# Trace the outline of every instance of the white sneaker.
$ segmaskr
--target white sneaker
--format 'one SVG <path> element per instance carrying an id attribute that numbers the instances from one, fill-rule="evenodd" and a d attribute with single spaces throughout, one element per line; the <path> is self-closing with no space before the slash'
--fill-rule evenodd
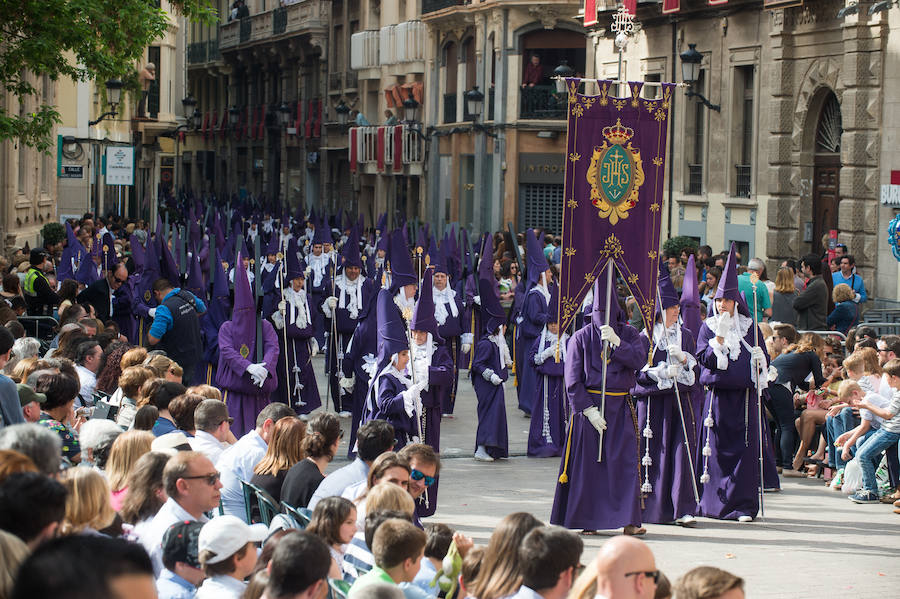
<path id="1" fill-rule="evenodd" d="M 675 524 L 680 526 L 689 528 L 693 528 L 697 526 L 697 522 L 696 518 L 691 515 L 685 515 L 680 518 L 676 519 Z"/>
<path id="2" fill-rule="evenodd" d="M 742 515 L 738 517 L 738 522 L 743 523 L 748 523 L 753 521 L 752 517 L 748 515 Z"/>
<path id="3" fill-rule="evenodd" d="M 340 412 L 338 414 L 340 418 L 350 418 L 352 414 L 351 413 L 351 412 L 345 410 Z"/>
<path id="4" fill-rule="evenodd" d="M 474 455 L 474 459 L 477 461 L 486 462 L 493 462 L 494 458 L 489 455 L 486 451 L 485 446 L 478 446 Z"/>

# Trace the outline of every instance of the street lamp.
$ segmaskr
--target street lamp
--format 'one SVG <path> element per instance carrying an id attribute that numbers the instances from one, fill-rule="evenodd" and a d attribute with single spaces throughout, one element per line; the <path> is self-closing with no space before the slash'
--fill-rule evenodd
<path id="1" fill-rule="evenodd" d="M 896 2 L 896 0 L 881 0 L 874 3 L 869 9 L 868 13 L 871 17 L 876 13 L 889 10 Z"/>
<path id="2" fill-rule="evenodd" d="M 408 94 L 408 98 L 402 102 L 404 113 L 404 121 L 408 123 L 412 123 L 417 121 L 417 114 L 419 103 L 414 99 L 412 90 L 410 89 Z"/>
<path id="3" fill-rule="evenodd" d="M 688 86 L 686 93 L 686 98 L 696 97 L 703 105 L 712 110 L 720 112 L 722 107 L 713 104 L 699 92 L 693 90 L 693 85 L 699 80 L 703 56 L 696 49 L 696 44 L 688 44 L 688 50 L 680 54 L 680 58 L 682 62 L 682 76 L 683 80 Z"/>
<path id="4" fill-rule="evenodd" d="M 343 126 L 347 124 L 349 118 L 349 114 L 351 110 L 349 106 L 344 102 L 343 97 L 339 102 L 335 108 L 339 124 Z"/>
<path id="5" fill-rule="evenodd" d="M 290 122 L 291 110 L 290 106 L 286 102 L 282 102 L 277 110 L 278 114 L 279 122 L 282 127 L 287 127 L 288 123 Z"/>
<path id="6" fill-rule="evenodd" d="M 232 106 L 229 110 L 229 124 L 234 128 L 239 122 L 241 113 L 241 109 L 236 106 Z"/>
<path id="7" fill-rule="evenodd" d="M 484 94 L 480 92 L 476 84 L 473 88 L 465 93 L 465 97 L 467 104 L 467 108 L 468 112 L 477 123 L 477 121 L 482 112 L 484 98 Z"/>
<path id="8" fill-rule="evenodd" d="M 574 74 L 574 70 L 568 64 L 567 60 L 562 59 L 559 65 L 554 69 L 553 73 L 556 84 L 556 89 L 557 93 L 564 93 L 566 90 L 566 79 L 572 77 Z"/>
<path id="9" fill-rule="evenodd" d="M 89 122 L 89 126 L 93 126 L 104 120 L 107 117 L 114 117 L 118 114 L 117 109 L 121 99 L 121 93 L 123 86 L 123 82 L 118 79 L 113 79 L 106 81 L 107 99 L 110 109 L 109 111 L 103 114 L 97 119 Z"/>
<path id="10" fill-rule="evenodd" d="M 837 18 L 844 19 L 846 16 L 858 14 L 859 10 L 858 2 L 853 2 L 848 5 L 841 8 L 837 14 Z"/>

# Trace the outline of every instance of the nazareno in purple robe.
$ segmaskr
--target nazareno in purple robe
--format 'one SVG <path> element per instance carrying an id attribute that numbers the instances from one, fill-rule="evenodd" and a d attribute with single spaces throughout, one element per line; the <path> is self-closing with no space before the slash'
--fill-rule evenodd
<path id="1" fill-rule="evenodd" d="M 285 328 L 277 330 L 281 355 L 278 364 L 278 390 L 273 398 L 293 406 L 297 414 L 308 414 L 321 406 L 321 400 L 310 355 L 311 345 L 314 341 L 315 329 L 307 303 L 308 293 L 302 296 L 290 289 L 284 289 L 286 303 Z M 295 302 L 303 302 L 302 314 Z"/>
<path id="2" fill-rule="evenodd" d="M 535 364 L 528 359 L 528 355 L 540 336 L 542 330 L 548 319 L 548 300 L 537 285 L 527 292 L 523 305 L 521 314 L 517 321 L 516 334 L 518 338 L 516 352 L 521 351 L 521 360 L 516 362 L 516 373 L 518 381 L 518 408 L 530 416 L 536 399 L 535 392 L 537 388 L 539 376 Z"/>
<path id="3" fill-rule="evenodd" d="M 476 344 L 471 368 L 473 385 L 476 394 L 478 422 L 475 447 L 484 446 L 488 454 L 495 459 L 508 457 L 508 433 L 504 389 L 503 384 L 495 385 L 484 379 L 483 373 L 490 368 L 504 383 L 508 378 L 508 365 L 502 365 L 499 346 L 487 335 L 483 335 Z"/>
<path id="4" fill-rule="evenodd" d="M 255 358 L 255 339 L 241 339 L 236 333 L 233 320 L 225 322 L 219 330 L 218 342 L 220 352 L 215 381 L 223 393 L 223 400 L 227 406 L 229 414 L 234 420 L 232 430 L 238 438 L 256 427 L 256 416 L 270 401 L 271 394 L 277 389 L 278 381 L 276 371 L 279 354 L 278 338 L 273 326 L 264 319 L 262 324 L 264 355 L 263 360 L 269 373 L 261 389 L 255 385 L 246 369 L 253 362 L 249 358 Z M 246 357 L 242 357 L 242 351 L 246 347 Z"/>
<path id="5" fill-rule="evenodd" d="M 387 421 L 394 427 L 395 435 L 394 451 L 398 451 L 410 443 L 415 442 L 414 437 L 418 437 L 419 429 L 416 421 L 418 416 L 414 411 L 411 417 L 406 411 L 402 394 L 408 387 L 405 381 L 401 379 L 402 375 L 391 364 L 377 376 L 370 393 L 375 395 L 374 410 L 371 419 L 378 419 Z"/>
<path id="6" fill-rule="evenodd" d="M 708 469 L 709 480 L 704 483 L 701 475 L 701 496 L 700 513 L 708 517 L 722 519 L 737 519 L 743 515 L 756 517 L 759 506 L 758 486 L 760 477 L 758 408 L 756 386 L 752 378 L 749 347 L 754 345 L 754 324 L 748 316 L 736 314 L 737 333 L 743 340 L 734 358 L 726 353 L 724 361 L 717 355 L 714 328 L 719 317 L 718 313 L 709 316 L 700 329 L 696 356 L 701 368 L 700 381 L 707 389 L 702 419 L 712 416 L 712 426 L 704 426 L 702 444 L 708 443 L 710 448 L 708 461 L 701 455 L 702 463 L 697 466 L 701 473 Z M 764 451 L 765 467 L 774 473 L 774 462 L 771 451 Z M 768 439 L 768 426 L 764 423 L 763 438 Z M 759 331 L 758 338 L 762 341 L 763 335 Z"/>
<path id="7" fill-rule="evenodd" d="M 350 436 L 348 446 L 348 457 L 355 457 L 356 440 L 357 432 L 363 415 L 371 378 L 370 369 L 375 369 L 377 365 L 376 355 L 377 351 L 377 321 L 374 300 L 366 305 L 365 312 L 358 317 L 356 328 L 352 335 L 345 354 L 342 366 L 343 370 L 343 376 L 347 378 L 355 377 L 355 385 L 350 393 L 345 392 L 344 404 L 347 405 L 347 394 L 351 399 L 352 403 L 350 429 Z"/>
<path id="8" fill-rule="evenodd" d="M 693 336 L 688 329 L 678 326 L 680 334 L 670 327 L 667 338 L 658 322 L 654 332 L 655 341 L 652 361 L 638 373 L 636 387 L 631 391 L 637 403 L 639 430 L 643 431 L 649 422 L 652 438 L 641 437 L 642 455 L 650 455 L 652 465 L 642 467 L 643 480 L 653 488 L 644 494 L 643 521 L 651 523 L 670 523 L 683 516 L 696 514 L 697 510 L 691 478 L 698 476 L 690 467 L 688 452 L 696 460 L 696 415 L 692 403 L 692 390 L 698 385 L 699 371 L 694 355 L 696 345 Z M 676 377 L 684 418 L 684 428 L 678 408 L 673 382 L 666 371 L 669 360 L 667 349 L 669 343 L 675 343 L 680 336 L 680 348 L 689 357 Z M 643 331 L 641 336 L 649 351 L 647 332 Z M 684 434 L 686 428 L 689 446 L 685 447 Z"/>
<path id="9" fill-rule="evenodd" d="M 604 433 L 602 462 L 597 463 L 599 438 L 598 433 L 582 412 L 592 406 L 601 407 L 602 367 L 603 359 L 600 326 L 593 324 L 575 332 L 568 345 L 565 367 L 566 390 L 573 414 L 550 519 L 551 523 L 572 529 L 601 530 L 617 529 L 628 525 L 641 526 L 641 514 L 637 414 L 629 392 L 635 383 L 635 372 L 646 363 L 647 353 L 636 329 L 620 320 L 614 325 L 622 343 L 610 352 L 607 370 L 605 418 L 608 426 Z M 595 309 L 591 320 L 604 322 L 603 314 Z"/>
<path id="10" fill-rule="evenodd" d="M 548 457 L 561 456 L 564 448 L 566 432 L 570 416 L 568 402 L 566 398 L 564 379 L 565 348 L 569 337 L 563 334 L 559 349 L 559 361 L 556 360 L 557 339 L 555 335 L 541 335 L 534 343 L 524 359 L 535 366 L 537 375 L 537 384 L 530 423 L 527 450 L 527 455 L 533 457 Z M 535 358 L 551 349 L 553 355 L 546 358 L 537 358 L 542 363 L 536 364 Z"/>

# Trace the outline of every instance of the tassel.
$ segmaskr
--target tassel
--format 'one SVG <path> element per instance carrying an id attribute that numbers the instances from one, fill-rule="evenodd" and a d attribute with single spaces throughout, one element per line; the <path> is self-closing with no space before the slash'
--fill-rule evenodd
<path id="1" fill-rule="evenodd" d="M 641 462 L 642 466 L 646 466 L 647 467 L 652 466 L 652 459 L 649 454 L 645 454 L 642 459 Z"/>
<path id="2" fill-rule="evenodd" d="M 559 476 L 558 482 L 559 480 L 559 483 L 564 484 L 568 483 L 568 477 L 566 473 L 564 473 Z"/>
<path id="3" fill-rule="evenodd" d="M 702 451 L 702 455 L 706 457 L 710 457 L 711 455 L 711 448 L 709 444 L 708 443 L 703 447 Z"/>
<path id="4" fill-rule="evenodd" d="M 646 493 L 648 494 L 652 492 L 652 487 L 651 483 L 647 482 L 644 482 L 641 487 L 641 491 L 642 493 Z"/>
<path id="5" fill-rule="evenodd" d="M 709 482 L 710 480 L 710 476 L 707 472 L 703 472 L 705 473 L 701 475 L 700 480 L 701 484 L 705 484 Z"/>
<path id="6" fill-rule="evenodd" d="M 714 421 L 712 417 L 711 416 L 707 416 L 704 420 L 704 426 L 708 428 L 710 428 L 714 426 Z"/>
<path id="7" fill-rule="evenodd" d="M 653 438 L 653 433 L 648 422 L 648 425 L 643 429 L 642 434 L 644 438 L 649 439 Z"/>

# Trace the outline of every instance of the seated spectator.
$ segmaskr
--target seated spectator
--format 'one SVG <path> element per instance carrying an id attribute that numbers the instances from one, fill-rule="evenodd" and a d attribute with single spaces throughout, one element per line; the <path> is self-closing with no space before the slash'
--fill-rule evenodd
<path id="1" fill-rule="evenodd" d="M 37 467 L 29 457 L 17 451 L 11 450 L 0 450 L 0 485 L 9 476 L 16 473 L 25 472 L 38 472 Z"/>
<path id="2" fill-rule="evenodd" d="M 19 382 L 16 386 L 18 392 L 20 403 L 26 422 L 32 423 L 36 423 L 40 421 L 41 405 L 46 402 L 46 395 L 35 392 L 33 387 Z"/>
<path id="3" fill-rule="evenodd" d="M 160 509 L 166 500 L 166 494 L 163 482 L 163 473 L 169 458 L 167 454 L 151 452 L 140 457 L 126 479 L 127 492 L 120 513 L 124 521 L 135 526 L 134 532 L 139 539 L 142 535 L 142 529 L 147 526 Z"/>
<path id="4" fill-rule="evenodd" d="M 834 310 L 827 316 L 827 323 L 830 329 L 846 334 L 851 327 L 855 326 L 859 319 L 859 307 L 853 300 L 854 295 L 852 290 L 847 284 L 839 283 L 834 286 L 832 293 L 832 298 L 835 305 Z"/>
<path id="5" fill-rule="evenodd" d="M 140 541 L 150 555 L 154 565 L 154 571 L 161 572 L 162 568 L 161 553 L 161 540 L 166 530 L 174 523 L 187 520 L 206 522 L 205 513 L 217 507 L 219 502 L 221 485 L 219 474 L 212 463 L 204 455 L 190 451 L 183 451 L 168 460 L 163 473 L 163 483 L 167 500 L 149 523 L 140 530 Z"/>
<path id="6" fill-rule="evenodd" d="M 379 456 L 373 463 L 367 477 L 365 486 L 359 484 L 348 487 L 342 496 L 354 501 L 358 510 L 357 521 L 360 528 L 364 527 L 366 508 L 366 496 L 373 487 L 381 482 L 385 482 L 396 485 L 408 492 L 408 488 L 410 471 L 408 462 L 398 454 L 394 452 L 386 452 Z"/>
<path id="7" fill-rule="evenodd" d="M 357 433 L 357 455 L 353 462 L 335 471 L 325 478 L 316 490 L 307 506 L 311 510 L 315 508 L 315 504 L 325 497 L 337 495 L 341 496 L 350 485 L 365 480 L 373 461 L 384 452 L 393 450 L 394 441 L 394 427 L 389 423 L 382 420 L 372 420 L 361 425 Z"/>
<path id="8" fill-rule="evenodd" d="M 575 533 L 559 527 L 539 527 L 531 530 L 524 538 L 518 550 L 519 561 L 522 565 L 522 585 L 512 597 L 514 599 L 565 599 L 574 583 L 576 570 L 579 566 L 584 543 Z"/>
<path id="9" fill-rule="evenodd" d="M 113 394 L 116 390 L 118 386 L 118 381 L 122 371 L 121 361 L 124 354 L 130 350 L 131 346 L 126 342 L 118 341 L 114 341 L 104 349 L 103 366 L 97 376 L 96 390 L 109 395 Z"/>
<path id="10" fill-rule="evenodd" d="M 80 383 L 80 390 L 78 396 L 80 400 L 79 406 L 92 406 L 94 402 L 94 392 L 96 387 L 97 377 L 103 363 L 103 351 L 98 342 L 94 340 L 87 340 L 79 343 L 76 347 L 73 359 L 75 363 Z"/>
<path id="11" fill-rule="evenodd" d="M 158 419 L 159 411 L 155 406 L 147 404 L 138 409 L 134 416 L 132 427 L 135 430 L 152 431 L 152 430 Z"/>
<path id="12" fill-rule="evenodd" d="M 240 599 L 246 587 L 244 580 L 253 572 L 257 559 L 256 543 L 261 543 L 267 536 L 267 526 L 260 524 L 249 525 L 234 516 L 225 515 L 216 518 L 203 525 L 198 538 L 199 558 L 207 577 L 197 592 L 196 599 Z"/>
<path id="13" fill-rule="evenodd" d="M 118 388 L 119 398 L 118 402 L 119 408 L 116 418 L 116 423 L 123 428 L 127 429 L 132 427 L 142 386 L 153 377 L 152 371 L 142 366 L 129 366 L 124 369 L 118 381 Z"/>
<path id="14" fill-rule="evenodd" d="M 16 535 L 33 551 L 42 543 L 55 537 L 66 513 L 66 505 L 67 491 L 61 483 L 45 475 L 32 472 L 24 472 L 9 475 L 0 486 L 0 529 Z M 44 595 L 32 595 L 38 597 Z"/>
<path id="15" fill-rule="evenodd" d="M 326 412 L 318 412 L 307 423 L 307 430 L 302 449 L 306 457 L 289 469 L 282 486 L 282 501 L 293 507 L 302 507 L 307 505 L 314 493 L 325 477 L 325 470 L 336 454 L 343 435 L 339 419 L 336 415 Z"/>
<path id="16" fill-rule="evenodd" d="M 79 389 L 77 379 L 62 373 L 56 374 L 43 374 L 39 376 L 35 387 L 35 391 L 43 394 L 48 398 L 42 406 L 41 418 L 38 424 L 55 433 L 62 442 L 62 456 L 73 464 L 77 464 L 81 458 L 81 452 L 77 434 L 64 423 L 69 422 L 74 422 L 76 427 L 84 421 L 84 417 L 80 415 L 77 420 L 74 411 L 74 405 Z"/>
<path id="17" fill-rule="evenodd" d="M 21 565 L 28 555 L 29 551 L 27 546 L 16 536 L 8 532 L 0 530 L 0 597 L 9 597 L 16 579 L 17 573 Z"/>
<path id="18" fill-rule="evenodd" d="M 693 569 L 682 576 L 676 583 L 674 587 L 675 596 L 679 599 L 743 599 L 745 595 L 743 588 L 744 583 L 743 579 L 718 568 L 707 566 L 701 566 Z"/>
<path id="19" fill-rule="evenodd" d="M 412 497 L 417 503 L 417 525 L 419 525 L 418 518 L 432 515 L 436 506 L 434 506 L 434 495 L 429 503 L 427 490 L 435 484 L 440 470 L 440 459 L 431 446 L 420 443 L 406 445 L 398 454 L 409 462 L 410 474 L 408 485 L 408 489 Z"/>
<path id="20" fill-rule="evenodd" d="M 153 434 L 158 437 L 164 434 L 172 432 L 178 429 L 169 410 L 170 403 L 177 397 L 183 394 L 186 388 L 180 383 L 167 381 L 159 386 L 156 391 L 150 399 L 150 403 L 159 410 L 157 420 L 152 429 Z"/>
<path id="21" fill-rule="evenodd" d="M 101 474 L 89 468 L 70 468 L 62 475 L 62 481 L 67 491 L 65 516 L 59 532 L 63 535 L 99 535 L 100 531 L 112 525 L 116 515 L 109 502 L 109 487 Z"/>
<path id="22" fill-rule="evenodd" d="M 397 486 L 389 483 L 383 483 L 374 487 L 370 492 L 368 498 L 369 512 L 364 529 L 358 531 L 345 549 L 343 568 L 345 581 L 352 582 L 362 574 L 369 571 L 374 566 L 374 558 L 370 549 L 373 535 L 378 526 L 387 516 L 405 518 L 411 521 L 414 515 L 415 505 L 409 494 Z"/>
<path id="23" fill-rule="evenodd" d="M 410 583 L 418 572 L 426 540 L 425 533 L 407 521 L 399 519 L 387 519 L 377 529 L 373 538 L 372 550 L 376 565 L 353 584 L 354 592 L 367 586 L 379 582 L 398 584 L 403 582 Z"/>
<path id="24" fill-rule="evenodd" d="M 656 568 L 654 555 L 646 543 L 634 537 L 624 535 L 615 537 L 605 542 L 596 558 L 576 580 L 569 596 L 575 599 L 591 599 L 597 596 L 612 598 L 629 598 L 650 599 L 654 597 L 659 572 Z M 680 599 L 682 595 L 675 594 Z"/>
<path id="25" fill-rule="evenodd" d="M 204 384 L 191 386 L 187 389 L 187 393 L 200 395 L 208 399 L 213 399 L 222 400 L 222 394 L 220 390 L 210 385 Z"/>
<path id="26" fill-rule="evenodd" d="M 317 504 L 306 531 L 320 537 L 328 544 L 332 559 L 332 566 L 329 571 L 329 578 L 341 579 L 345 576 L 342 569 L 343 557 L 343 551 L 342 547 L 350 543 L 357 530 L 356 508 L 350 500 L 342 497 L 327 497 Z"/>
<path id="27" fill-rule="evenodd" d="M 199 395 L 193 395 L 186 392 L 172 400 L 169 405 L 169 411 L 179 431 L 183 432 L 190 437 L 194 436 L 195 430 L 194 413 L 196 408 L 205 398 Z"/>
<path id="28" fill-rule="evenodd" d="M 199 558 L 198 539 L 201 530 L 205 524 L 198 522 L 178 522 L 170 527 L 163 536 L 162 545 L 162 560 L 164 569 L 157 580 L 156 587 L 159 599 L 192 599 L 206 575 L 202 569 Z"/>
<path id="29" fill-rule="evenodd" d="M 0 374 L 0 418 L 3 426 L 8 426 L 25 422 L 15 384 L 9 377 Z M 4 367 L 9 360 L 11 351 L 15 341 L 12 334 L 4 327 L 0 327 L 0 368 Z"/>
<path id="30" fill-rule="evenodd" d="M 113 508 L 117 513 L 121 510 L 128 491 L 127 482 L 129 476 L 141 457 L 151 451 L 151 444 L 154 439 L 153 435 L 145 431 L 128 431 L 117 437 L 112 445 L 106 465 L 106 476 L 110 491 L 110 502 Z"/>
<path id="31" fill-rule="evenodd" d="M 253 475 L 253 469 L 264 457 L 276 423 L 283 418 L 296 417 L 294 410 L 285 404 L 275 402 L 268 405 L 257 415 L 256 428 L 244 435 L 233 445 L 223 451 L 216 464 L 221 473 L 222 493 L 222 503 L 225 513 L 247 520 L 241 481 L 249 482 Z"/>
<path id="32" fill-rule="evenodd" d="M 25 423 L 0 428 L 0 450 L 11 450 L 21 453 L 31 460 L 40 472 L 48 476 L 55 477 L 59 474 L 61 459 L 61 448 L 62 444 L 59 436 L 46 428 L 37 424 Z"/>
<path id="33" fill-rule="evenodd" d="M 280 541 L 272 556 L 269 569 L 269 578 L 264 597 L 268 599 L 314 599 L 327 594 L 327 576 L 331 560 L 328 549 L 324 542 L 316 536 L 303 532 L 286 536 Z"/>
<path id="34" fill-rule="evenodd" d="M 482 562 L 484 558 L 485 548 L 481 546 L 476 546 L 471 549 L 463 559 L 459 580 L 460 586 L 459 597 L 472 597 L 470 590 L 479 575 Z"/>
<path id="35" fill-rule="evenodd" d="M 275 501 L 277 506 L 280 502 L 282 486 L 286 476 L 291 467 L 303 459 L 302 445 L 306 430 L 306 423 L 295 417 L 287 417 L 280 420 L 276 423 L 265 454 L 262 459 L 255 467 L 250 482 L 265 490 Z"/>
<path id="36" fill-rule="evenodd" d="M 11 595 L 11 599 L 32 599 L 38 597 L 72 597 L 76 589 L 79 597 L 111 598 L 126 597 L 151 597 L 155 595 L 155 582 L 151 563 L 143 549 L 138 545 L 123 540 L 81 535 L 56 539 L 43 545 L 27 558 L 23 564 Z"/>
<path id="37" fill-rule="evenodd" d="M 104 419 L 91 419 L 84 423 L 79 430 L 79 441 L 81 448 L 81 465 L 90 466 L 101 471 L 105 470 L 111 448 L 117 437 L 121 435 L 123 431 L 115 422 Z"/>
<path id="38" fill-rule="evenodd" d="M 190 441 L 193 450 L 202 453 L 215 463 L 226 447 L 225 442 L 229 437 L 231 424 L 234 420 L 228 414 L 226 405 L 220 400 L 216 399 L 205 399 L 195 408 L 194 415 L 195 435 Z"/>
<path id="39" fill-rule="evenodd" d="M 524 537 L 532 530 L 542 525 L 533 515 L 522 512 L 508 515 L 500 521 L 492 534 L 486 550 L 479 576 L 473 583 L 470 591 L 472 595 L 481 599 L 498 599 L 515 593 L 521 584 L 522 568 L 518 551 Z"/>

